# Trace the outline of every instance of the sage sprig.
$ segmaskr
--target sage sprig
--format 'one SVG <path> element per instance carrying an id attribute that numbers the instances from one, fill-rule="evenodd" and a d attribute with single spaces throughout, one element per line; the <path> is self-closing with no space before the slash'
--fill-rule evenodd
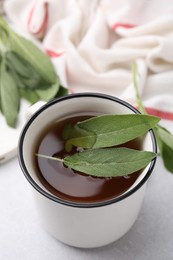
<path id="1" fill-rule="evenodd" d="M 159 148 L 160 154 L 163 160 L 164 165 L 167 170 L 172 173 L 173 173 L 173 135 L 167 129 L 163 127 L 159 124 L 156 124 L 156 125 L 153 129 L 156 137 Z M 136 99 L 138 104 L 138 108 L 142 113 L 147 114 L 147 112 L 144 107 L 141 97 L 140 97 L 137 85 L 137 80 L 136 80 L 138 72 L 136 63 L 134 63 L 132 64 L 133 82 L 136 94 Z"/>
<path id="2" fill-rule="evenodd" d="M 59 95 L 58 94 L 62 95 L 67 94 L 67 92 L 60 84 L 60 81 L 48 56 L 39 48 L 35 44 L 28 40 L 20 36 L 12 30 L 3 17 L 0 17 L 0 110 L 5 117 L 7 124 L 12 127 L 15 127 L 17 123 L 18 112 L 20 108 L 20 99 L 23 98 L 27 100 L 31 103 L 34 103 L 40 100 L 48 101 Z"/>

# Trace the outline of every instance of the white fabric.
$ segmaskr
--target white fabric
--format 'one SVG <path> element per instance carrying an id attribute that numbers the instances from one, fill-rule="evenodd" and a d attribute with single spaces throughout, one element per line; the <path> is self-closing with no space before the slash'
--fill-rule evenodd
<path id="1" fill-rule="evenodd" d="M 137 61 L 139 73 L 138 74 L 138 87 L 145 105 L 149 107 L 168 112 L 173 113 L 173 4 L 172 0 L 163 1 L 153 0 L 148 1 L 144 0 L 139 1 L 131 0 L 70 0 L 42 0 L 38 1 L 34 0 L 6 0 L 5 8 L 7 15 L 14 25 L 23 32 L 28 32 L 38 39 L 41 39 L 43 45 L 51 57 L 63 85 L 67 86 L 71 92 L 78 92 L 89 91 L 107 93 L 124 99 L 135 105 L 135 94 L 132 79 L 131 65 L 133 61 Z"/>

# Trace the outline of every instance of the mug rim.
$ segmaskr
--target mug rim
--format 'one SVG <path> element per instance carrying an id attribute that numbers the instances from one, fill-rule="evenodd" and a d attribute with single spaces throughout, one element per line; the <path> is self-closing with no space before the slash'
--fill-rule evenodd
<path id="1" fill-rule="evenodd" d="M 130 196 L 143 186 L 148 179 L 152 172 L 154 168 L 156 161 L 156 156 L 150 163 L 150 165 L 144 177 L 140 180 L 138 184 L 133 187 L 133 188 L 117 197 L 103 201 L 90 203 L 82 203 L 74 202 L 62 199 L 46 191 L 39 186 L 34 180 L 27 169 L 23 155 L 23 145 L 25 137 L 27 130 L 35 119 L 45 110 L 50 107 L 57 103 L 70 99 L 74 98 L 89 97 L 93 98 L 93 97 L 106 99 L 111 100 L 124 106 L 128 108 L 132 111 L 137 114 L 141 114 L 137 109 L 127 102 L 119 98 L 106 94 L 100 93 L 96 93 L 84 92 L 82 93 L 69 94 L 67 95 L 50 101 L 37 110 L 34 114 L 26 123 L 20 135 L 18 145 L 18 158 L 19 164 L 24 175 L 33 188 L 37 191 L 42 195 L 51 200 L 58 203 L 68 206 L 80 208 L 92 208 L 110 205 L 111 204 L 116 203 Z M 152 129 L 148 130 L 148 132 L 150 135 L 152 144 L 152 148 L 153 152 L 157 153 L 157 145 L 156 138 Z"/>

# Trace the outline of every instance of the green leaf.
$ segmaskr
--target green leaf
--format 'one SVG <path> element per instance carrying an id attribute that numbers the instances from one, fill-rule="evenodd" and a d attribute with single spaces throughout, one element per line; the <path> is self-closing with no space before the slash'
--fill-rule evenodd
<path id="1" fill-rule="evenodd" d="M 109 177 L 122 176 L 126 175 L 131 174 L 147 166 L 151 162 L 149 161 L 153 160 L 157 155 L 151 152 L 141 151 L 134 150 L 126 148 L 109 148 L 105 149 L 99 149 L 87 150 L 76 154 L 71 156 L 64 157 L 64 164 L 74 170 L 82 172 L 93 176 L 102 177 Z"/>
<path id="2" fill-rule="evenodd" d="M 63 130 L 62 136 L 63 140 L 67 140 L 68 139 L 70 134 L 73 130 L 73 126 L 69 123 L 67 124 L 66 124 Z M 72 145 L 70 142 L 65 142 L 65 149 L 68 153 L 69 152 L 71 151 L 73 146 Z"/>
<path id="3" fill-rule="evenodd" d="M 10 27 L 4 18 L 0 16 L 0 55 L 4 57 L 7 66 L 10 73 L 9 77 L 13 82 L 13 86 L 11 92 L 13 93 L 15 88 L 17 92 L 21 94 L 17 97 L 19 102 L 20 97 L 24 97 L 26 99 L 30 102 L 33 103 L 39 100 L 49 101 L 57 96 L 65 95 L 68 91 L 60 85 L 59 79 L 56 73 L 52 63 L 50 59 L 37 45 L 15 33 Z M 8 118 L 9 124 L 14 126 L 15 123 L 9 122 L 9 114 L 7 117 L 7 107 L 11 108 L 13 104 L 7 104 L 3 103 L 3 109 L 2 106 L 2 97 L 4 101 L 4 97 L 0 93 L 0 109 L 3 111 L 1 112 L 6 114 L 6 119 Z M 10 97 L 6 98 L 9 93 L 11 95 L 9 90 L 5 92 L 6 100 L 8 102 L 10 102 Z M 16 109 L 10 114 L 14 116 Z M 17 100 L 16 95 L 14 95 L 14 99 Z M 2 74 L 4 70 L 2 70 L 1 73 Z M 4 95 L 4 89 L 2 94 Z M 3 77 L 7 77 L 6 75 Z M 30 90 L 34 90 L 33 92 Z"/>
<path id="4" fill-rule="evenodd" d="M 21 91 L 27 100 L 32 101 L 32 103 L 36 100 L 35 102 L 39 100 L 39 97 L 44 100 L 48 101 L 54 97 L 57 93 L 59 88 L 59 82 L 56 81 L 56 85 L 49 82 L 44 81 L 43 79 L 38 73 L 30 64 L 28 61 L 27 61 L 22 57 L 16 53 L 11 51 L 5 53 L 6 62 L 13 72 L 13 76 L 15 79 L 17 83 L 19 88 L 27 88 L 27 90 L 25 90 Z M 29 89 L 30 87 L 31 91 L 33 89 L 37 91 L 33 95 Z M 28 92 L 28 96 L 27 98 L 27 94 Z"/>
<path id="5" fill-rule="evenodd" d="M 162 157 L 164 164 L 165 168 L 170 172 L 173 173 L 173 148 L 171 148 L 164 143 L 162 145 Z"/>
<path id="6" fill-rule="evenodd" d="M 45 101 L 49 101 L 54 98 L 57 93 L 59 89 L 59 81 L 57 80 L 54 84 L 50 85 L 50 87 L 46 89 L 37 89 L 35 90 L 37 94 L 40 98 L 40 99 Z"/>
<path id="7" fill-rule="evenodd" d="M 67 143 L 78 147 L 89 148 L 96 148 L 109 147 L 122 144 L 131 140 L 135 139 L 135 138 L 144 134 L 150 129 L 156 125 L 160 120 L 159 118 L 152 116 L 137 114 L 123 114 L 121 115 L 105 115 L 94 117 L 84 121 L 80 122 L 74 126 L 73 130 L 70 133 L 68 138 Z"/>
<path id="8" fill-rule="evenodd" d="M 53 83 L 57 80 L 57 76 L 52 63 L 51 62 L 50 58 L 39 48 L 33 43 L 31 41 L 24 38 L 15 33 L 8 25 L 6 21 L 1 17 L 0 18 L 0 27 L 7 32 L 8 32 L 10 50 L 11 50 L 17 53 L 28 61 L 44 80 Z"/>
<path id="9" fill-rule="evenodd" d="M 29 62 L 27 61 L 22 57 L 13 51 L 9 51 L 5 53 L 4 56 L 6 58 L 6 62 L 15 75 L 12 75 L 16 78 L 17 76 L 17 81 L 19 85 L 20 89 L 21 87 L 25 87 L 33 89 L 38 88 L 42 88 L 43 83 L 45 85 L 49 85 L 46 87 L 50 86 L 50 83 L 44 81 L 42 78 L 35 69 L 31 66 Z"/>
<path id="10" fill-rule="evenodd" d="M 159 125 L 157 125 L 155 129 L 157 131 L 156 134 L 165 144 L 171 148 L 172 147 L 173 149 L 173 136 L 168 130 L 163 127 Z"/>
<path id="11" fill-rule="evenodd" d="M 36 92 L 33 90 L 26 88 L 24 89 L 19 89 L 20 95 L 20 96 L 28 101 L 32 104 L 33 104 L 40 100 L 40 99 Z"/>
<path id="12" fill-rule="evenodd" d="M 35 76 L 36 75 L 37 75 L 35 71 L 31 65 L 21 56 L 17 53 L 13 51 L 7 51 L 4 55 L 6 59 L 6 63 L 7 62 L 9 67 L 14 69 L 19 75 L 26 78 Z"/>
<path id="13" fill-rule="evenodd" d="M 72 148 L 73 145 L 77 147 L 88 148 L 93 148 L 93 146 L 96 142 L 96 134 L 89 131 L 87 131 L 76 126 L 72 127 L 71 132 L 69 128 L 68 130 L 66 125 L 64 128 L 63 134 L 64 137 L 66 135 L 66 137 L 65 148 L 70 147 Z M 67 134 L 65 134 L 64 134 L 64 132 L 68 132 L 68 136 L 67 138 Z M 67 151 L 70 151 L 68 148 Z"/>
<path id="14" fill-rule="evenodd" d="M 161 155 L 166 169 L 172 173 L 173 173 L 173 135 L 166 129 L 159 125 L 155 128 L 155 132 L 157 139 Z"/>
<path id="15" fill-rule="evenodd" d="M 69 137 L 71 132 L 73 131 L 73 127 L 71 123 L 67 123 L 64 128 L 63 131 L 62 136 L 63 140 L 67 140 Z"/>
<path id="16" fill-rule="evenodd" d="M 49 83 L 54 83 L 57 77 L 52 64 L 51 61 L 48 56 L 44 53 L 35 45 L 30 41 L 24 38 L 19 36 L 13 32 L 11 35 L 10 42 L 11 40 L 11 48 L 20 55 L 24 57 L 38 72 L 44 80 L 51 82 Z"/>
<path id="17" fill-rule="evenodd" d="M 6 119 L 7 124 L 12 127 L 15 127 L 16 125 L 17 117 L 19 109 L 20 101 L 18 90 L 16 83 L 10 73 L 10 71 L 6 65 L 4 58 L 1 63 L 1 67 L 0 86 L 1 106 L 2 112 L 4 115 Z"/>
<path id="18" fill-rule="evenodd" d="M 0 53 L 4 53 L 8 48 L 8 41 L 9 37 L 7 32 L 1 25 L 0 23 Z"/>
<path id="19" fill-rule="evenodd" d="M 165 128 L 164 128 L 158 124 L 154 128 L 154 132 L 156 136 L 157 141 L 160 151 L 161 156 L 165 167 L 169 172 L 173 173 L 173 135 Z M 137 69 L 137 64 L 133 62 L 132 66 L 133 82 L 136 93 L 136 98 L 138 105 L 139 110 L 143 113 L 146 114 L 148 114 L 147 113 L 142 102 L 142 100 L 139 94 L 137 83 L 137 77 L 138 73 Z"/>
<path id="20" fill-rule="evenodd" d="M 59 90 L 54 98 L 58 98 L 64 96 L 66 96 L 68 93 L 68 89 L 66 88 L 61 85 L 60 84 Z"/>

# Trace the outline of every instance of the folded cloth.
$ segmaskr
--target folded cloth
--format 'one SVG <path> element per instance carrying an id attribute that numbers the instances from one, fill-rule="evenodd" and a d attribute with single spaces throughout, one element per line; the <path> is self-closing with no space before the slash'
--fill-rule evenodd
<path id="1" fill-rule="evenodd" d="M 100 92 L 116 96 L 136 105 L 136 101 L 131 68 L 132 62 L 136 61 L 138 69 L 138 73 L 137 80 L 139 92 L 146 107 L 150 113 L 155 114 L 166 119 L 173 120 L 173 14 L 173 0 L 162 1 L 154 0 L 149 1 L 143 0 L 139 1 L 131 0 L 87 0 L 37 0 L 5 0 L 5 10 L 8 17 L 17 28 L 26 33 L 27 32 L 40 41 L 48 55 L 50 56 L 60 78 L 62 84 L 68 88 L 70 92 Z"/>

